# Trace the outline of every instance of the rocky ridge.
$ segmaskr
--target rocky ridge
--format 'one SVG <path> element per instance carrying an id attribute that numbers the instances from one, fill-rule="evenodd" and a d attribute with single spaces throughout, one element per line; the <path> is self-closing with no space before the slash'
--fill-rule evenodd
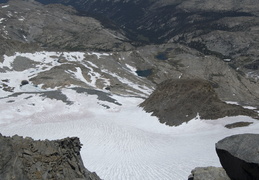
<path id="1" fill-rule="evenodd" d="M 0 157 L 1 161 L 0 166 L 0 179 L 10 180 L 8 179 L 36 180 L 51 179 L 55 180 L 59 179 L 66 180 L 100 180 L 96 173 L 92 173 L 85 168 L 82 161 L 80 154 L 81 145 L 78 138 L 67 138 L 60 140 L 51 141 L 47 140 L 43 141 L 36 141 L 30 138 L 24 138 L 19 136 L 7 137 L 0 135 L 0 146 L 1 152 Z"/>
<path id="2" fill-rule="evenodd" d="M 140 106 L 144 108 L 145 111 L 150 112 L 155 116 L 159 118 L 160 122 L 172 126 L 179 125 L 192 119 L 199 115 L 201 119 L 218 119 L 227 116 L 233 116 L 242 115 L 251 116 L 255 118 L 259 117 L 258 116 L 258 112 L 252 110 L 246 109 L 240 106 L 232 104 L 228 104 L 224 102 L 219 99 L 211 84 L 203 80 L 196 79 L 192 79 L 188 80 L 170 79 L 172 80 L 167 80 L 158 85 L 156 89 Z"/>

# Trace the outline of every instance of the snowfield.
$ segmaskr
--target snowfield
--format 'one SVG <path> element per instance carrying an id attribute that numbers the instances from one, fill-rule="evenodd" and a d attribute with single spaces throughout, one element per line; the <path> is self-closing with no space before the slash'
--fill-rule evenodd
<path id="1" fill-rule="evenodd" d="M 64 88 L 59 91 L 59 98 L 52 97 L 51 94 L 58 91 L 44 91 L 29 84 L 21 87 L 17 84 L 16 80 L 21 80 L 26 76 L 35 75 L 35 72 L 31 69 L 27 71 L 15 72 L 11 70 L 1 73 L 1 80 L 9 79 L 9 85 L 14 88 L 15 92 L 21 92 L 14 94 L 0 91 L 0 106 L 1 110 L 0 123 L 0 133 L 7 136 L 12 136 L 16 134 L 26 137 L 27 136 L 40 140 L 48 139 L 52 140 L 75 136 L 79 137 L 83 145 L 81 152 L 85 167 L 91 171 L 95 171 L 102 179 L 111 180 L 186 180 L 192 169 L 199 166 L 220 166 L 219 160 L 215 151 L 215 143 L 226 136 L 242 133 L 257 133 L 259 128 L 259 122 L 251 118 L 243 116 L 233 117 L 228 117 L 217 120 L 201 120 L 198 116 L 188 123 L 177 127 L 170 127 L 160 123 L 157 118 L 152 116 L 144 111 L 138 106 L 143 100 L 142 98 L 112 95 L 108 97 L 114 101 L 97 98 L 99 96 L 85 92 L 79 93 L 72 88 Z M 255 122 L 247 127 L 231 129 L 224 128 L 224 125 L 240 121 Z M 11 69 L 12 60 L 7 58 L 3 63 Z M 43 68 L 44 64 L 37 65 L 40 72 Z M 79 68 L 75 75 L 81 74 Z M 78 60 L 81 60 L 81 55 L 78 53 Z M 48 62 L 47 69 L 50 64 L 56 62 Z"/>
<path id="2" fill-rule="evenodd" d="M 42 97 L 38 95 L 28 94 L 24 94 L 6 99 L 1 99 L 0 104 L 1 109 L 0 126 L 0 132 L 4 135 L 17 135 L 33 137 L 35 139 L 51 139 L 51 140 L 75 136 L 79 137 L 83 146 L 81 153 L 85 166 L 91 171 L 95 171 L 101 178 L 109 180 L 121 179 L 136 180 L 142 179 L 181 180 L 187 179 L 192 169 L 198 166 L 220 166 L 218 158 L 215 152 L 215 143 L 219 140 L 229 135 L 248 132 L 253 133 L 258 133 L 259 123 L 255 120 L 242 116 L 210 121 L 200 120 L 198 117 L 186 124 L 176 127 L 169 127 L 158 122 L 157 118 L 153 117 L 145 112 L 137 105 L 144 100 L 132 97 L 122 97 L 114 96 L 122 106 L 98 100 L 96 95 L 79 94 L 69 89 L 65 89 L 61 92 L 66 95 L 74 104 L 68 105 L 61 101 Z M 225 124 L 246 120 L 244 121 L 254 122 L 254 124 L 248 127 L 232 129 L 223 128 Z M 108 109 L 102 105 L 111 107 Z"/>

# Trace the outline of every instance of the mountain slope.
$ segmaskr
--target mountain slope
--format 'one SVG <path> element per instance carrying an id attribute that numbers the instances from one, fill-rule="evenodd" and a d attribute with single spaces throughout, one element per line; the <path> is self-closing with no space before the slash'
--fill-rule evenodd
<path id="1" fill-rule="evenodd" d="M 53 1 L 43 0 L 38 0 L 46 4 L 55 2 L 73 6 L 79 10 L 82 14 L 86 14 L 94 17 L 98 17 L 105 24 L 109 24 L 106 22 L 113 22 L 118 29 L 123 29 L 127 37 L 135 41 L 147 44 L 154 43 L 180 43 L 195 49 L 206 55 L 214 55 L 222 59 L 227 59 L 231 67 L 239 70 L 253 80 L 257 81 L 258 71 L 258 48 L 259 30 L 258 32 L 259 22 L 258 15 L 259 10 L 258 6 L 255 6 L 256 1 L 250 0 L 241 0 L 235 1 L 231 0 L 221 1 L 214 1 L 210 0 L 206 1 L 184 0 L 176 0 L 172 1 L 164 0 L 155 1 L 147 0 L 138 0 L 124 1 L 110 0 L 111 1 L 100 0 L 92 1 L 88 0 L 84 1 L 58 0 Z"/>
<path id="2" fill-rule="evenodd" d="M 215 153 L 215 142 L 226 136 L 238 133 L 258 133 L 259 121 L 246 116 L 228 117 L 215 120 L 203 120 L 198 116 L 188 122 L 176 127 L 170 127 L 160 123 L 158 119 L 145 111 L 138 105 L 148 97 L 160 82 L 169 79 L 204 79 L 209 81 L 221 100 L 254 105 L 258 105 L 259 93 L 258 83 L 249 79 L 241 72 L 230 66 L 233 60 L 214 53 L 207 53 L 184 42 L 176 41 L 177 36 L 166 35 L 157 20 L 169 12 L 161 22 L 169 20 L 171 16 L 170 12 L 183 1 L 129 1 L 109 0 L 103 10 L 108 13 L 123 14 L 130 6 L 129 12 L 135 10 L 129 23 L 134 23 L 139 10 L 147 17 L 155 18 L 156 14 L 148 14 L 159 10 L 160 14 L 150 26 L 146 24 L 152 20 L 139 18 L 136 22 L 142 22 L 148 29 L 134 30 L 135 26 L 129 27 L 123 16 L 124 27 L 108 16 L 102 17 L 94 12 L 101 1 L 61 1 L 64 3 L 82 7 L 81 11 L 59 4 L 50 4 L 44 5 L 31 0 L 11 0 L 6 4 L 0 4 L 1 33 L 0 80 L 0 132 L 7 136 L 17 134 L 38 139 L 60 139 L 68 136 L 73 137 L 79 137 L 83 145 L 81 153 L 86 167 L 90 170 L 96 172 L 102 179 L 121 180 L 157 180 L 186 179 L 195 166 L 221 165 Z M 250 126 L 239 128 L 228 129 L 224 126 L 233 126 L 244 122 Z M 156 29 L 160 28 L 158 33 L 152 32 L 154 36 L 149 38 L 145 33 Z M 93 3 L 89 11 L 82 11 L 86 7 L 84 3 Z M 124 4 L 123 12 L 117 13 L 119 6 Z M 158 43 L 157 36 L 165 35 Z M 168 21 L 167 27 L 170 32 L 171 21 Z M 185 30 L 189 32 L 186 28 L 180 29 L 179 34 Z M 168 7 L 168 2 L 177 4 Z M 114 9 L 109 9 L 111 3 Z M 134 8 L 141 4 L 141 8 Z M 175 19 L 180 23 L 181 19 Z M 248 107 L 254 109 L 257 107 Z"/>
<path id="3" fill-rule="evenodd" d="M 119 50 L 132 48 L 130 44 L 126 42 L 127 40 L 120 32 L 116 32 L 110 29 L 105 29 L 100 23 L 100 22 L 92 18 L 88 17 L 76 16 L 77 12 L 73 8 L 59 5 L 52 5 L 44 6 L 39 3 L 33 1 L 31 2 L 15 0 L 10 0 L 7 6 L 3 5 L 0 12 L 1 19 L 0 28 L 1 34 L 0 38 L 3 43 L 1 43 L 1 55 L 16 48 L 17 50 L 22 51 L 27 46 L 36 49 L 44 49 L 59 50 L 61 49 L 69 51 L 78 51 L 87 49 L 104 50 Z"/>
<path id="4" fill-rule="evenodd" d="M 101 22 L 88 16 L 78 16 L 79 12 L 72 8 L 58 4 L 43 5 L 34 1 L 22 1 L 10 0 L 8 4 L 3 4 L 0 9 L 1 19 L 0 28 L 2 32 L 1 54 L 6 54 L 12 61 L 6 60 L 4 56 L 0 56 L 1 62 L 8 63 L 25 61 L 13 60 L 20 56 L 41 64 L 40 70 L 21 80 L 28 80 L 35 85 L 41 85 L 45 88 L 67 87 L 72 85 L 95 88 L 102 90 L 106 88 L 114 93 L 129 94 L 145 96 L 158 84 L 167 79 L 190 78 L 196 78 L 208 80 L 213 86 L 221 99 L 225 101 L 235 101 L 241 103 L 258 105 L 259 92 L 257 78 L 257 61 L 253 62 L 253 58 L 257 57 L 256 44 L 256 32 L 251 36 L 243 37 L 249 32 L 242 30 L 230 32 L 215 29 L 215 26 L 209 26 L 210 31 L 205 30 L 206 23 L 202 26 L 197 26 L 204 23 L 206 18 L 211 18 L 210 22 L 223 21 L 222 16 L 207 16 L 203 13 L 204 18 L 193 16 L 189 16 L 200 20 L 191 22 L 194 29 L 185 28 L 185 26 L 168 22 L 172 31 L 172 26 L 183 28 L 176 36 L 168 35 L 169 42 L 159 45 L 150 45 L 134 47 L 138 41 L 128 40 L 122 32 L 121 27 L 110 29 Z M 151 14 L 156 15 L 162 21 L 166 20 L 167 14 L 180 20 L 175 10 L 172 15 L 172 8 L 179 9 L 188 1 L 172 5 L 173 1 L 168 2 L 164 1 L 156 2 L 148 1 L 106 1 L 106 12 L 115 12 L 120 9 L 120 5 L 124 4 L 124 8 L 138 6 L 144 8 L 135 11 L 145 11 L 145 15 Z M 247 22 L 242 15 L 246 13 L 239 10 L 233 14 L 225 13 L 218 15 L 227 16 L 224 21 L 231 22 L 227 18 L 239 18 L 235 16 L 240 15 L 238 22 L 246 23 L 245 29 L 256 22 L 256 18 L 252 13 L 246 18 L 254 18 Z M 89 5 L 90 1 L 86 1 L 80 6 L 82 10 L 89 7 L 89 11 L 94 10 L 96 5 L 104 1 L 94 1 Z M 79 57 L 74 57 L 70 60 L 73 53 L 65 57 L 64 53 L 68 51 L 77 51 L 81 50 Z M 150 13 L 160 8 L 167 8 L 171 11 L 161 11 L 163 18 L 156 13 Z M 16 67 L 2 64 L 1 71 L 11 70 Z M 76 6 L 82 1 L 58 1 Z M 147 20 L 159 25 L 159 29 L 164 29 L 155 19 L 149 18 Z M 234 59 L 229 58 L 230 51 L 238 51 L 239 53 L 233 55 Z M 241 52 L 240 48 L 253 41 L 248 48 Z M 13 54 L 17 52 L 32 52 L 31 55 Z M 46 56 L 36 60 L 32 59 L 38 54 L 34 51 L 38 51 L 40 56 Z M 205 41 L 211 48 L 218 51 L 212 51 L 203 45 Z M 159 34 L 155 29 L 145 28 L 144 29 Z M 111 3 L 114 7 L 115 11 L 108 11 Z M 44 58 L 48 58 L 47 62 L 52 64 L 44 64 Z M 82 73 L 80 80 L 74 76 Z M 223 44 L 230 45 L 231 48 L 225 48 Z M 53 56 L 52 58 L 48 53 L 50 49 Z M 106 24 L 114 25 L 109 20 Z M 132 16 L 132 23 L 138 23 L 134 20 Z M 189 15 L 184 10 L 184 16 Z M 121 12 L 126 17 L 129 14 Z M 62 53 L 52 53 L 57 50 Z M 201 13 L 204 11 L 198 12 L 193 10 L 194 13 Z M 189 35 L 186 31 L 193 31 Z M 84 11 L 90 15 L 92 12 Z M 107 16 L 111 21 L 113 17 Z M 130 22 L 120 19 L 125 23 Z M 195 28 L 200 34 L 195 33 Z M 43 50 L 48 50 L 44 55 Z M 235 40 L 231 42 L 228 38 Z M 244 56 L 239 56 L 240 52 Z M 224 43 L 220 42 L 224 39 Z"/>

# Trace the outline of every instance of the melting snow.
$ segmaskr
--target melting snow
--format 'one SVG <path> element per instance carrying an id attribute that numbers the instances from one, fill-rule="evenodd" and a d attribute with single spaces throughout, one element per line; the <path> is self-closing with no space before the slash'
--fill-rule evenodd
<path id="1" fill-rule="evenodd" d="M 8 5 L 3 5 L 5 6 L 1 6 L 1 8 L 6 8 L 10 6 Z"/>
<path id="2" fill-rule="evenodd" d="M 102 56 L 107 56 L 111 55 L 107 53 L 102 53 L 92 52 L 88 52 L 88 55 L 96 55 L 99 60 L 101 57 Z"/>
<path id="3" fill-rule="evenodd" d="M 6 19 L 4 18 L 0 18 L 0 24 Z"/>
<path id="4" fill-rule="evenodd" d="M 134 74 L 137 75 L 136 71 L 138 70 L 134 67 L 127 64 L 126 63 L 126 67 Z"/>
<path id="5" fill-rule="evenodd" d="M 20 21 L 24 21 L 25 19 L 23 16 L 18 19 Z"/>
<path id="6" fill-rule="evenodd" d="M 92 66 L 92 67 L 97 68 L 99 67 L 93 63 L 89 61 L 86 62 Z"/>
<path id="7" fill-rule="evenodd" d="M 103 71 L 108 73 L 119 80 L 121 82 L 128 85 L 133 88 L 143 93 L 144 94 L 148 95 L 149 94 L 153 91 L 152 90 L 142 85 L 138 84 L 135 83 L 125 78 L 119 76 L 118 74 L 107 71 L 109 70 L 105 70 Z"/>
<path id="8" fill-rule="evenodd" d="M 60 55 L 65 56 L 68 61 L 82 61 L 84 58 L 84 53 L 78 52 L 63 52 L 65 53 L 57 52 L 46 52 L 42 51 L 44 52 L 26 53 L 16 53 L 12 56 L 10 56 L 4 55 L 4 61 L 0 64 L 0 68 L 6 69 L 6 73 L 1 73 L 1 77 L 0 80 L 8 79 L 10 80 L 4 84 L 6 84 L 10 87 L 16 92 L 21 92 L 23 91 L 20 86 L 22 80 L 27 80 L 37 75 L 38 73 L 49 70 L 55 66 L 59 66 L 61 64 L 57 62 L 57 61 Z M 23 71 L 14 71 L 12 66 L 16 57 L 24 57 L 36 62 L 39 63 L 35 68 L 30 68 Z M 4 93 L 4 97 L 6 94 L 8 93 Z M 1 93 L 0 96 L 1 98 Z"/>
<path id="9" fill-rule="evenodd" d="M 87 84 L 89 84 L 89 83 L 84 77 L 82 73 L 82 71 L 80 67 L 76 67 L 77 72 L 76 70 L 76 72 L 71 71 L 67 71 L 72 74 L 73 74 L 73 76 L 77 79 L 78 79 L 83 82 Z"/>
<path id="10" fill-rule="evenodd" d="M 8 11 L 7 15 L 9 18 L 13 16 L 12 12 Z"/>
<path id="11" fill-rule="evenodd" d="M 24 34 L 23 36 L 24 40 L 27 41 L 29 40 L 27 38 Z"/>

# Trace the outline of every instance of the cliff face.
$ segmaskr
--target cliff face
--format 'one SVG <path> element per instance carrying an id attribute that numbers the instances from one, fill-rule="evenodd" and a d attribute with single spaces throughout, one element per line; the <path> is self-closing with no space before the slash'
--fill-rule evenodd
<path id="1" fill-rule="evenodd" d="M 22 180 L 40 180 L 44 179 L 48 180 L 52 179 L 59 180 L 57 179 L 68 180 L 80 179 L 83 180 L 98 180 L 100 179 L 96 174 L 89 171 L 84 167 L 80 154 L 81 145 L 78 138 L 68 138 L 60 140 L 52 141 L 47 140 L 43 141 L 35 141 L 30 138 L 23 138 L 18 136 L 8 137 L 3 136 L 0 134 L 0 179 L 4 179 L 7 180 L 11 179 Z"/>

